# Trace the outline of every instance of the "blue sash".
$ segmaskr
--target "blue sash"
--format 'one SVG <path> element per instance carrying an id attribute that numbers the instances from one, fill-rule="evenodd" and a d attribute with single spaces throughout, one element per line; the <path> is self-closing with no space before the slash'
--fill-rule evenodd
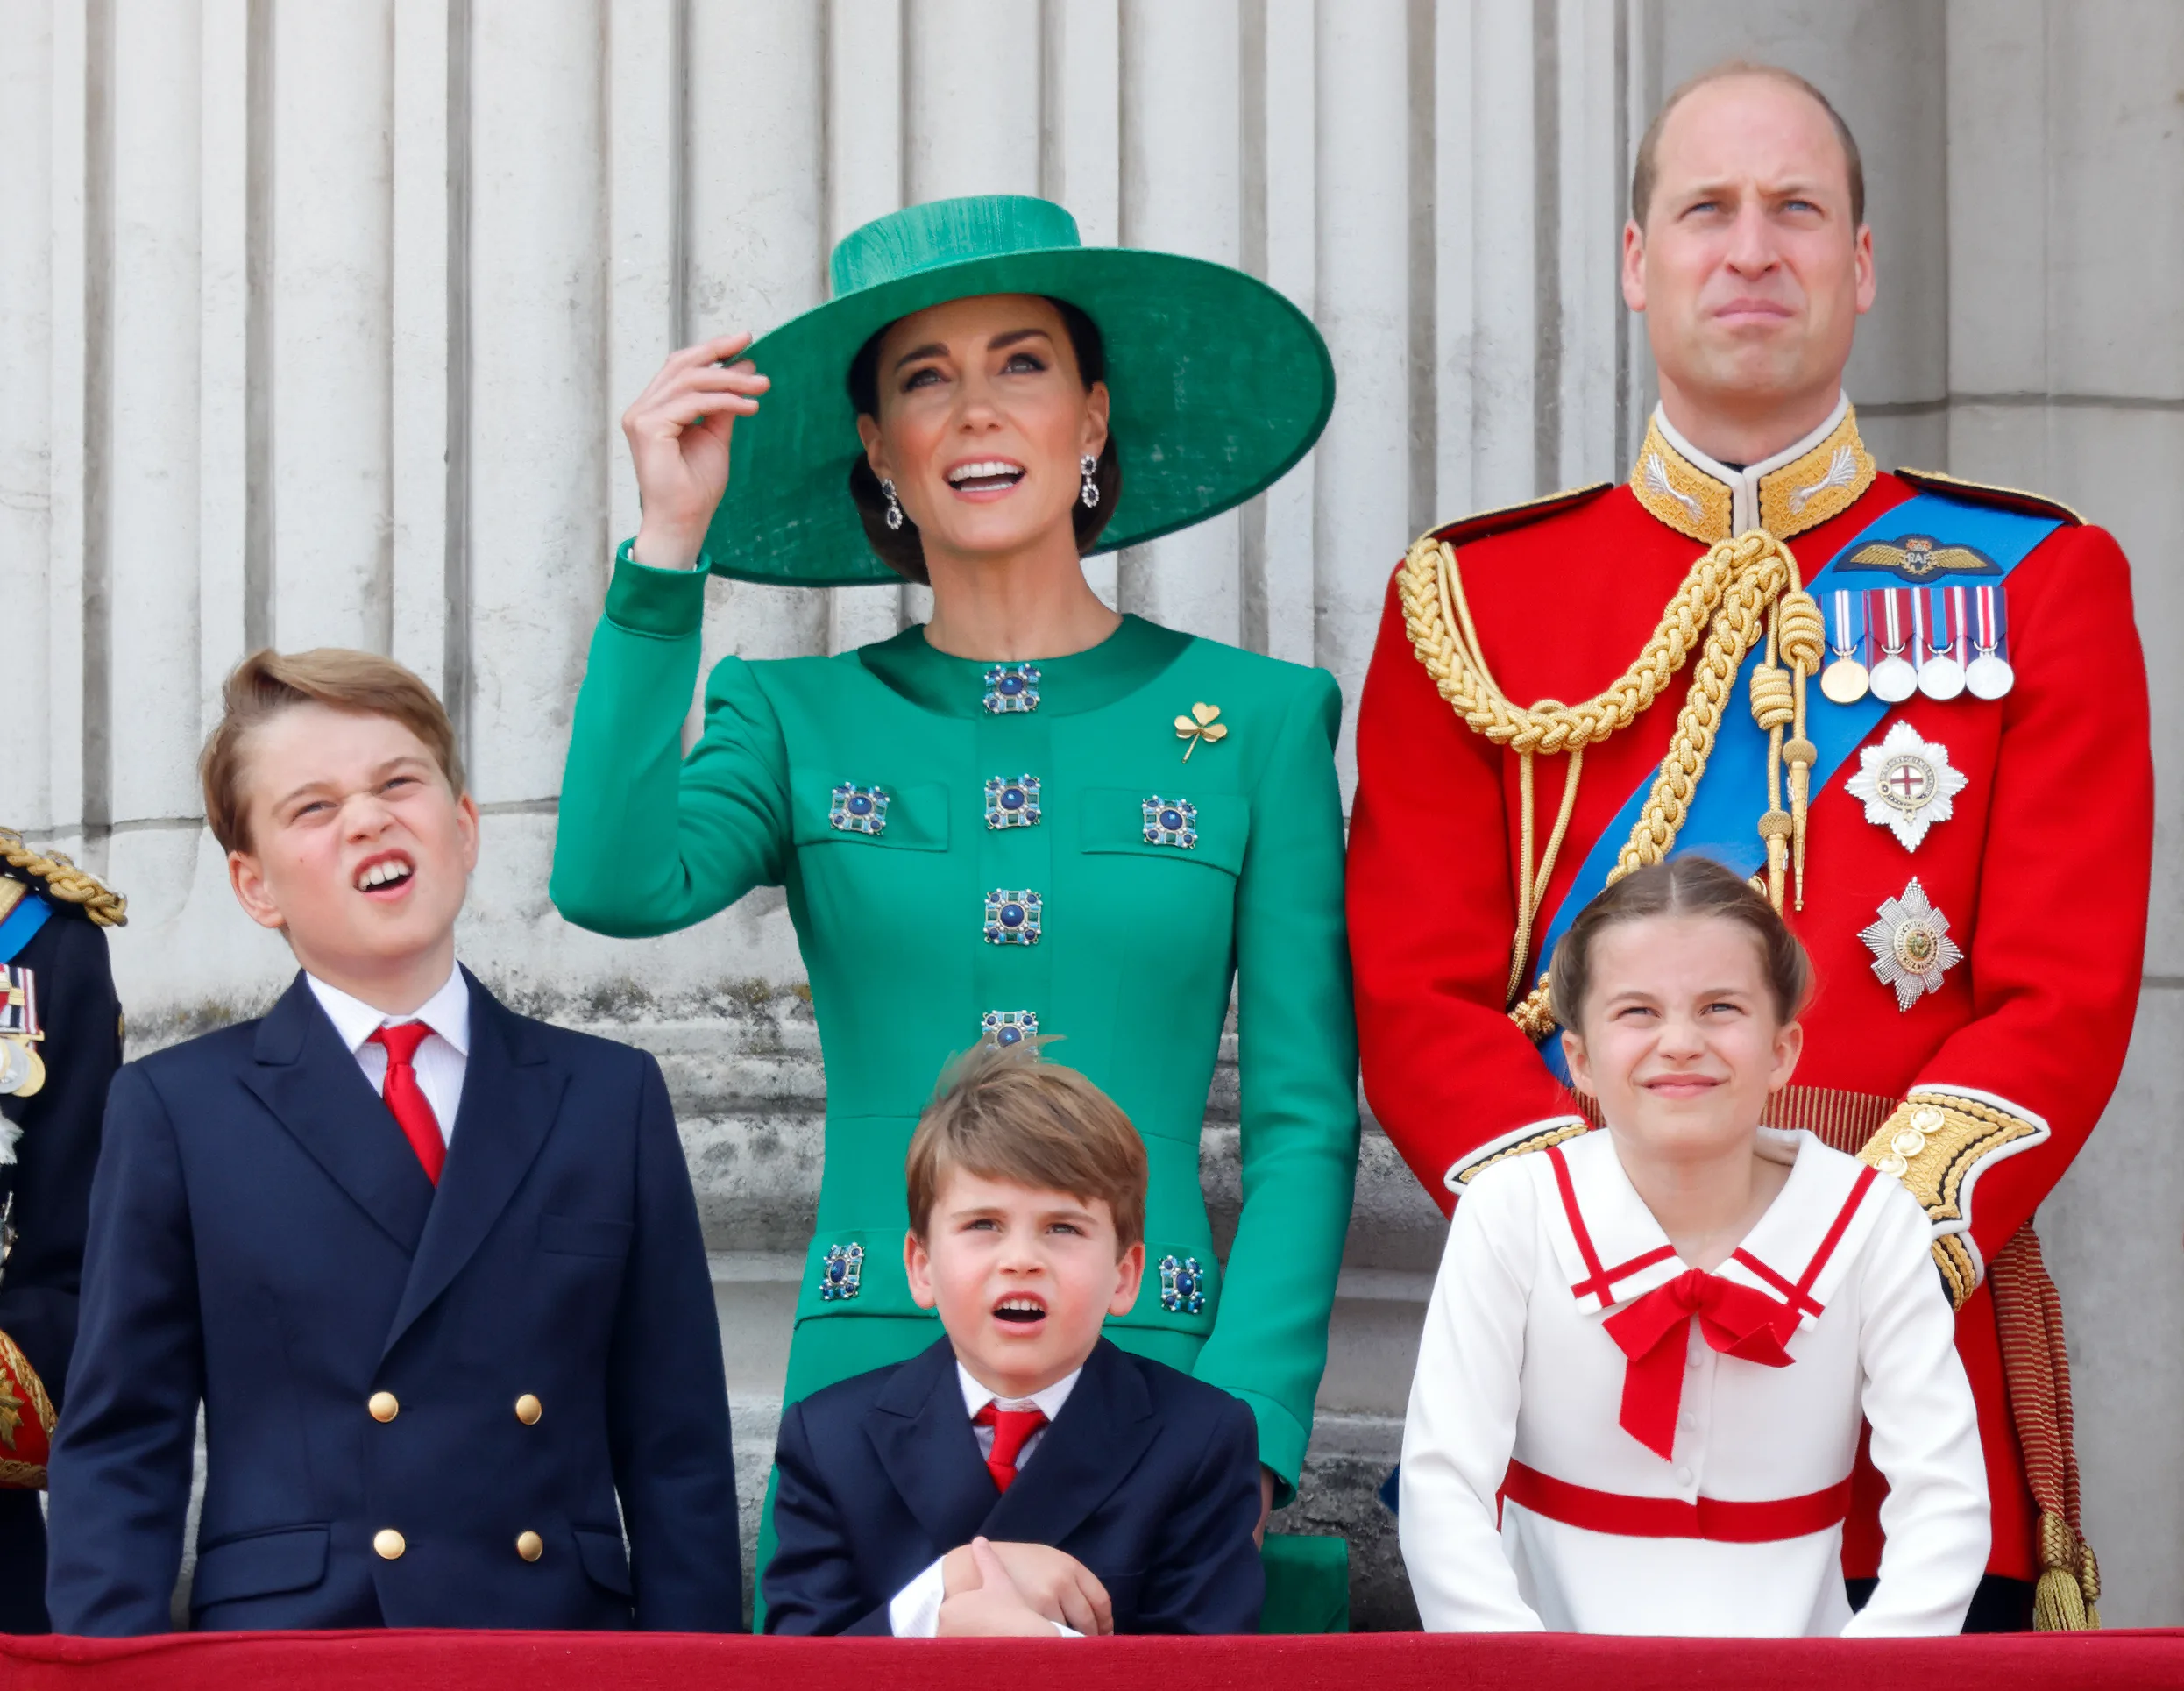
<path id="1" fill-rule="evenodd" d="M 50 900 L 35 890 L 28 890 L 4 920 L 0 920 L 0 965 L 11 962 L 53 914 Z"/>
<path id="2" fill-rule="evenodd" d="M 1765 654 L 1763 641 L 1749 652 L 1725 709 L 1710 757 L 1670 856 L 1705 855 L 1748 877 L 1765 866 L 1766 852 L 1755 824 L 1767 809 L 1768 737 L 1748 708 L 1750 676 Z M 1923 492 L 1882 514 L 1803 585 L 1817 598 L 1829 592 L 1904 586 L 1908 578 L 1891 568 L 1848 565 L 1848 557 L 1870 542 L 1892 542 L 1914 534 L 1978 551 L 1993 567 L 1965 579 L 1975 585 L 1997 584 L 2061 522 Z M 1546 960 L 1575 917 L 1604 887 L 1650 794 L 1658 770 L 1650 771 L 1592 847 L 1544 930 L 1538 956 Z M 1891 707 L 1869 693 L 1848 706 L 1835 705 L 1811 686 L 1807 693 L 1807 736 L 1818 750 L 1809 784 L 1814 797 Z M 1567 1082 L 1560 1041 L 1550 1036 L 1540 1048 L 1550 1070 Z"/>

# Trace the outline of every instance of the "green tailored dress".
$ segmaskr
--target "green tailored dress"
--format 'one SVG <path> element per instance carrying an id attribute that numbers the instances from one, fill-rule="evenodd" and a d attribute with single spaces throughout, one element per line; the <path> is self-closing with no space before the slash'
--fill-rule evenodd
<path id="1" fill-rule="evenodd" d="M 703 737 L 684 758 L 679 737 L 698 664 L 706 575 L 620 562 L 613 578 L 577 707 L 563 794 L 551 897 L 571 922 L 613 936 L 653 936 L 700 921 L 760 885 L 783 885 L 808 972 L 827 1083 L 824 1176 L 797 1307 L 786 1399 L 916 1354 L 937 1336 L 936 1318 L 911 1303 L 902 1267 L 906 1144 L 947 1060 L 989 1034 L 1064 1035 L 1049 1055 L 1088 1075 L 1124 1109 L 1148 1147 L 1147 1274 L 1136 1307 L 1107 1323 L 1114 1341 L 1230 1390 L 1254 1410 L 1263 1460 L 1290 1495 L 1304 1458 L 1352 1196 L 1358 1140 L 1355 1042 L 1342 903 L 1343 823 L 1332 754 L 1340 703 L 1332 677 L 1131 618 L 1094 650 L 1025 665 L 994 665 L 936 652 L 918 629 L 838 657 L 720 662 L 708 678 Z M 1243 1211 L 1225 1265 L 1216 1260 L 1200 1184 L 1200 1133 L 1233 980 L 1238 1012 Z M 1178 737 L 1177 717 L 1215 707 L 1223 736 Z"/>

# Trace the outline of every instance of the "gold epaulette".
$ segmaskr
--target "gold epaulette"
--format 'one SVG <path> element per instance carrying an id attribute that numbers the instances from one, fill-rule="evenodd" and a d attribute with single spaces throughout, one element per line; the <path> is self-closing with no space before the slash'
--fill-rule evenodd
<path id="1" fill-rule="evenodd" d="M 1533 523 L 1580 505 L 1620 484 L 1601 481 L 1548 494 L 1517 504 L 1481 511 L 1433 530 L 1429 537 L 1452 544 L 1470 543 Z"/>
<path id="2" fill-rule="evenodd" d="M 14 830 L 0 829 L 0 863 L 42 885 L 42 890 L 56 900 L 80 907 L 93 923 L 103 927 L 119 927 L 126 924 L 126 899 L 61 853 L 43 853 L 30 846 Z"/>
<path id="3" fill-rule="evenodd" d="M 1900 467 L 1893 472 L 1903 480 L 1921 490 L 1978 503 L 1991 504 L 2026 514 L 2055 517 L 2073 526 L 2084 526 L 2085 519 L 2080 513 L 2060 501 L 2024 490 L 1967 480 L 1940 472 Z"/>
<path id="4" fill-rule="evenodd" d="M 1858 1155 L 1883 1174 L 1900 1180 L 1925 1210 L 1936 1232 L 1932 1249 L 1954 1306 L 1961 1308 L 1979 1285 L 1984 1269 L 1969 1239 L 1970 1185 L 1983 1164 L 1994 1157 L 2046 1139 L 2046 1124 L 1982 1098 L 1937 1090 L 1921 1089 L 1911 1091 L 1869 1139 Z"/>

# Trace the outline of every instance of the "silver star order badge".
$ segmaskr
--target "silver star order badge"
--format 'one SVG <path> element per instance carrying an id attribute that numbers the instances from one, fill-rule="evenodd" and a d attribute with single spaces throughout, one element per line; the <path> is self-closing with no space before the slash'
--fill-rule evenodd
<path id="1" fill-rule="evenodd" d="M 1923 993 L 1939 991 L 1946 970 L 1963 960 L 1962 951 L 1948 936 L 1948 919 L 1931 904 L 1915 876 L 1900 896 L 1884 900 L 1879 908 L 1879 920 L 1861 932 L 1861 939 L 1874 954 L 1873 970 L 1880 980 L 1895 990 L 1901 1011 L 1908 1011 Z"/>
<path id="2" fill-rule="evenodd" d="M 1895 722 L 1879 745 L 1860 749 L 1861 768 L 1846 781 L 1847 791 L 1864 802 L 1867 821 L 1890 827 L 1905 849 L 1916 851 L 1932 823 L 1949 820 L 1953 814 L 1953 799 L 1968 784 L 1968 777 L 1950 765 L 1946 747 L 1925 741 L 1907 722 Z"/>

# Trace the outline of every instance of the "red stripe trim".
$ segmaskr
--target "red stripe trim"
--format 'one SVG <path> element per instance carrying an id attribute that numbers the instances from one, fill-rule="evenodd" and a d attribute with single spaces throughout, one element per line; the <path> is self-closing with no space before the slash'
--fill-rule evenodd
<path id="1" fill-rule="evenodd" d="M 1672 1246 L 1664 1245 L 1634 1257 L 1609 1270 L 1602 1265 L 1579 1210 L 1571 1174 L 1558 1145 L 1546 1147 L 1546 1155 L 1554 1169 L 1559 1192 L 1571 1231 L 1589 1276 L 1571 1288 L 1574 1296 L 1596 1297 L 1603 1306 L 1614 1301 L 1613 1287 L 1619 1282 L 1647 1268 L 1675 1256 Z"/>
<path id="2" fill-rule="evenodd" d="M 1868 1165 L 1862 1167 L 1847 1197 L 1798 1280 L 1794 1284 L 1762 1261 L 1739 1247 L 1732 1257 L 1772 1286 L 1796 1310 L 1818 1318 L 1825 1307 L 1810 1296 L 1810 1290 L 1826 1267 L 1876 1176 L 1876 1170 Z"/>
<path id="3" fill-rule="evenodd" d="M 1513 1460 L 1503 1481 L 1502 1496 L 1542 1517 L 1579 1528 L 1620 1537 L 1694 1539 L 1749 1544 L 1778 1542 L 1808 1536 L 1840 1525 L 1847 1517 L 1851 1495 L 1850 1478 L 1820 1491 L 1780 1500 L 1736 1502 L 1702 1497 L 1696 1500 L 1634 1496 L 1597 1490 L 1558 1480 Z"/>

